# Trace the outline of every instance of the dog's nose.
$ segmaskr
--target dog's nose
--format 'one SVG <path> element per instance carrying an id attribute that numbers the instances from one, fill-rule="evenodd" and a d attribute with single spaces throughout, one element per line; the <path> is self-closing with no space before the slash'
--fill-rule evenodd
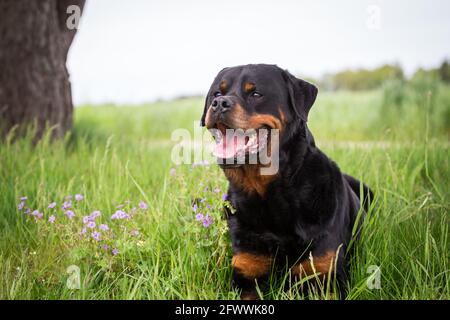
<path id="1" fill-rule="evenodd" d="M 219 97 L 214 98 L 211 105 L 214 111 L 226 112 L 227 111 L 231 108 L 232 104 L 232 103 L 231 99 L 228 98 L 223 96 L 219 96 Z"/>

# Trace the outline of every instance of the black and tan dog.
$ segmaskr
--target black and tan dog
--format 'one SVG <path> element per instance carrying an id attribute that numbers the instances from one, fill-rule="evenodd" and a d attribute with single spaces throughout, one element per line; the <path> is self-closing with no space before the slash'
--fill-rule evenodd
<path id="1" fill-rule="evenodd" d="M 227 129 L 278 129 L 278 172 L 267 175 L 261 174 L 261 168 L 268 165 L 259 164 L 237 163 L 237 153 L 261 152 L 265 150 L 270 156 L 274 142 L 269 135 L 258 134 L 257 139 L 246 139 L 243 148 L 237 148 L 233 139 L 222 137 L 217 140 L 216 154 L 221 160 L 223 170 L 229 182 L 228 198 L 236 211 L 232 214 L 228 212 L 227 217 L 232 240 L 233 254 L 233 284 L 241 290 L 241 299 L 257 298 L 256 284 L 263 286 L 272 270 L 286 270 L 286 266 L 290 268 L 291 276 L 297 279 L 314 273 L 316 281 L 325 280 L 329 274 L 335 276 L 342 299 L 346 286 L 348 257 L 346 253 L 361 204 L 371 195 L 370 190 L 356 179 L 342 173 L 336 164 L 317 148 L 312 135 L 307 126 L 308 113 L 314 102 L 318 91 L 314 85 L 296 78 L 288 72 L 274 65 L 257 64 L 226 68 L 219 72 L 212 85 L 207 96 L 201 124 L 211 130 L 219 130 L 224 137 Z M 360 189 L 364 191 L 364 201 L 360 201 Z"/>

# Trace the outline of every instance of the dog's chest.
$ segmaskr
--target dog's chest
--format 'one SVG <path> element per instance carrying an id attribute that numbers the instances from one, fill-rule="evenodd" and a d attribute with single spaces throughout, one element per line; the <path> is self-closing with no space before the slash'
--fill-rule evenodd
<path id="1" fill-rule="evenodd" d="M 299 236 L 296 226 L 298 225 L 298 213 L 300 209 L 295 202 L 282 198 L 273 196 L 265 199 L 239 199 L 234 205 L 236 211 L 233 217 L 230 230 L 234 244 L 238 247 L 242 246 L 271 254 L 285 254 L 289 256 L 296 256 L 305 249 L 305 242 L 303 238 Z"/>
<path id="2" fill-rule="evenodd" d="M 236 215 L 237 219 L 246 225 L 256 230 L 272 232 L 282 231 L 283 232 L 293 231 L 296 218 L 301 209 L 301 204 L 296 199 L 292 199 L 292 195 L 284 194 L 277 192 L 273 192 L 265 197 L 253 196 L 246 197 L 238 196 L 234 199 L 232 199 L 232 203 L 236 211 Z"/>

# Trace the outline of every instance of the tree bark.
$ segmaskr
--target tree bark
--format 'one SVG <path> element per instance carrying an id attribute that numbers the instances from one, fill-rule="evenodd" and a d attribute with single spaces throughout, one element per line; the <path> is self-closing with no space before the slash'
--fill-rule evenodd
<path id="1" fill-rule="evenodd" d="M 0 0 L 0 129 L 3 136 L 17 125 L 19 134 L 23 134 L 30 123 L 36 125 L 35 138 L 39 139 L 48 127 L 52 127 L 52 137 L 62 137 L 72 126 L 72 119 L 73 109 L 69 76 L 66 66 L 67 54 L 77 29 L 71 30 L 66 26 L 66 21 L 69 16 L 66 12 L 68 5 L 78 5 L 82 11 L 86 0 Z"/>

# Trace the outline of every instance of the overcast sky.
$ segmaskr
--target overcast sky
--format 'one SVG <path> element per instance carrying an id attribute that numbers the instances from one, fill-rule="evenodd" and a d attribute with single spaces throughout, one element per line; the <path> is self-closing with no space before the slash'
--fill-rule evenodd
<path id="1" fill-rule="evenodd" d="M 78 32 L 69 54 L 68 65 L 70 71 L 75 104 L 112 102 L 119 103 L 138 103 L 170 98 L 181 95 L 204 94 L 218 71 L 226 66 L 251 63 L 274 63 L 298 75 L 315 77 L 345 68 L 374 67 L 384 63 L 399 63 L 409 75 L 418 66 L 435 67 L 446 57 L 450 58 L 450 1 L 426 0 L 405 1 L 381 0 L 274 1 L 254 0 L 249 1 L 225 0 L 218 1 L 172 0 L 88 0 L 85 9 Z"/>

